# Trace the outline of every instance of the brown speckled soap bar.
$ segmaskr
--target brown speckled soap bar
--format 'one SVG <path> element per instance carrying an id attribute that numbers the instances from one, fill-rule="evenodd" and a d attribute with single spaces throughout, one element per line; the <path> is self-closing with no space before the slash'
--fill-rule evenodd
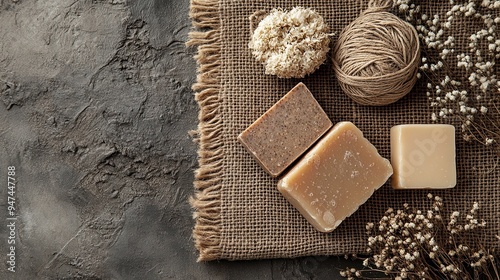
<path id="1" fill-rule="evenodd" d="M 271 176 L 275 177 L 280 174 L 324 134 L 333 124 L 311 93 L 303 83 L 299 83 L 257 120 L 238 136 L 238 140 L 242 143 L 260 164 Z"/>

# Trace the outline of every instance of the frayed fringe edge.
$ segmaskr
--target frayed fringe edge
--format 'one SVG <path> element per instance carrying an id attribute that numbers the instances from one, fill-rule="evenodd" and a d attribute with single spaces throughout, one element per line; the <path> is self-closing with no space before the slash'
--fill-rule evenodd
<path id="1" fill-rule="evenodd" d="M 191 31 L 186 46 L 198 46 L 196 58 L 198 65 L 198 72 L 197 81 L 192 87 L 196 94 L 196 99 L 200 108 L 198 130 L 191 133 L 194 137 L 199 146 L 198 155 L 199 168 L 195 171 L 195 180 L 194 184 L 196 191 L 195 195 L 189 200 L 194 210 L 193 216 L 196 222 L 193 232 L 195 245 L 199 252 L 198 261 L 206 261 L 220 259 L 222 252 L 220 242 L 221 238 L 220 229 L 221 219 L 220 215 L 221 207 L 221 194 L 222 162 L 223 158 L 220 109 L 220 52 L 221 48 L 220 41 L 220 27 L 219 0 L 191 0 L 190 15 L 194 27 L 203 31 Z"/>

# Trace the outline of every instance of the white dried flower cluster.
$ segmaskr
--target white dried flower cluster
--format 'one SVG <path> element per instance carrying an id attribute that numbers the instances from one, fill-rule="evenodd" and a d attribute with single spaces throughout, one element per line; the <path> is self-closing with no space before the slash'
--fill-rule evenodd
<path id="1" fill-rule="evenodd" d="M 480 205 L 476 202 L 474 202 L 473 207 L 470 211 L 470 214 L 465 215 L 466 220 L 464 224 L 458 223 L 459 219 L 460 213 L 456 211 L 450 215 L 450 220 L 447 226 L 447 230 L 451 233 L 449 242 L 454 242 L 454 235 L 458 234 L 465 231 L 473 230 L 477 228 L 486 226 L 486 222 L 483 220 L 479 221 L 475 216 Z"/>
<path id="2" fill-rule="evenodd" d="M 249 47 L 256 59 L 264 65 L 266 74 L 275 75 L 281 78 L 301 78 L 317 70 L 324 61 L 329 50 L 329 29 L 323 18 L 313 10 L 300 7 L 296 7 L 287 12 L 280 9 L 274 9 L 261 21 L 253 32 Z"/>
<path id="3" fill-rule="evenodd" d="M 498 77 L 498 67 L 496 59 L 500 59 L 500 38 L 499 34 L 500 16 L 500 1 L 482 0 L 484 1 L 470 0 L 460 3 L 453 0 L 449 1 L 449 10 L 440 14 L 428 15 L 418 5 L 410 4 L 411 0 L 396 0 L 395 4 L 396 10 L 405 16 L 407 20 L 414 24 L 425 47 L 423 52 L 427 55 L 422 57 L 421 74 L 429 79 L 427 87 L 427 94 L 431 107 L 436 108 L 431 114 L 431 120 L 436 121 L 450 117 L 458 117 L 462 122 L 461 131 L 466 140 L 476 139 L 486 145 L 492 145 L 500 135 L 500 131 L 491 131 L 481 119 L 488 118 L 488 107 L 492 106 L 495 110 L 490 111 L 499 113 L 496 105 L 490 101 L 497 102 L 500 91 L 500 77 Z M 457 31 L 470 30 L 471 34 L 457 34 L 465 37 L 466 41 L 455 39 Z M 493 120 L 492 124 L 498 128 L 498 120 Z M 468 26 L 465 30 L 462 26 Z"/>
<path id="4" fill-rule="evenodd" d="M 363 260 L 363 265 L 372 270 L 360 270 L 348 267 L 340 272 L 341 276 L 353 279 L 361 277 L 365 277 L 364 273 L 374 270 L 381 271 L 395 279 L 469 279 L 470 274 L 488 276 L 488 265 L 494 265 L 494 256 L 483 248 L 469 246 L 466 242 L 465 234 L 472 234 L 478 236 L 477 230 L 486 226 L 486 222 L 477 218 L 479 204 L 475 201 L 469 212 L 465 216 L 457 211 L 452 212 L 447 223 L 442 216 L 443 200 L 438 196 L 428 194 L 428 198 L 432 203 L 427 211 L 411 208 L 408 204 L 404 204 L 401 210 L 388 209 L 378 223 L 367 223 L 366 228 L 368 236 L 367 253 L 374 254 L 370 257 Z"/>

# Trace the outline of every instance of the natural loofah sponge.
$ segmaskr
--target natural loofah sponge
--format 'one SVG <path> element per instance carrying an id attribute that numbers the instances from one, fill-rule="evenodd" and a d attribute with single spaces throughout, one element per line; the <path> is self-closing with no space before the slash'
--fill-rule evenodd
<path id="1" fill-rule="evenodd" d="M 317 70 L 324 61 L 329 50 L 329 29 L 323 18 L 313 10 L 301 7 L 296 7 L 287 12 L 280 9 L 274 9 L 261 21 L 253 32 L 249 46 L 257 61 L 261 62 L 265 67 L 265 74 L 275 75 L 281 78 L 301 78 Z"/>

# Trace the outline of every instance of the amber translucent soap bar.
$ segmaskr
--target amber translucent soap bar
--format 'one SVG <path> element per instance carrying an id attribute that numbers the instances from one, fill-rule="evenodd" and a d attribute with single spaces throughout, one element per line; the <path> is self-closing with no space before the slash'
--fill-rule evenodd
<path id="1" fill-rule="evenodd" d="M 361 205 L 367 201 L 372 194 L 386 182 L 393 172 L 390 161 L 380 156 L 376 148 L 364 137 L 362 132 L 353 124 L 349 122 L 342 122 L 335 125 L 278 183 L 278 189 L 291 204 L 318 230 L 322 232 L 329 232 L 335 229 L 346 218 L 355 212 Z"/>
<path id="2" fill-rule="evenodd" d="M 315 98 L 303 83 L 299 83 L 243 132 L 238 137 L 238 139 L 269 174 L 275 177 L 279 175 L 301 155 L 327 131 L 332 125 L 332 123 Z"/>
<path id="3" fill-rule="evenodd" d="M 451 188 L 456 185 L 455 134 L 455 129 L 453 125 L 435 124 L 418 124 L 414 125 L 399 125 L 391 128 L 391 160 L 394 170 L 394 174 L 392 178 L 392 186 L 396 189 L 414 189 L 427 188 L 438 189 Z"/>

